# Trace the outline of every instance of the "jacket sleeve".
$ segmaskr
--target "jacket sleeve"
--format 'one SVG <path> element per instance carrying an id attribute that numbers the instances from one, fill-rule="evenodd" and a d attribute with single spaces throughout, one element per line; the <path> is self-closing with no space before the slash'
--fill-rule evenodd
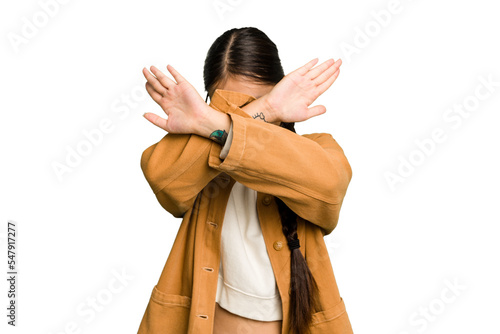
<path id="1" fill-rule="evenodd" d="M 304 135 L 300 135 L 282 127 L 233 113 L 229 113 L 232 123 L 232 139 L 229 150 L 225 159 L 220 159 L 221 145 L 212 146 L 208 162 L 209 166 L 216 170 L 227 173 L 237 181 L 254 190 L 273 195 L 279 198 L 299 216 L 323 228 L 325 235 L 331 233 L 337 224 L 342 203 L 352 176 L 352 171 L 349 163 L 342 149 L 331 135 L 327 133 L 319 133 Z"/>
<path id="2" fill-rule="evenodd" d="M 213 145 L 221 146 L 209 139 L 193 134 L 179 134 L 167 133 L 159 142 L 150 146 L 141 155 L 141 168 L 145 177 L 162 207 L 177 218 L 183 217 L 186 211 L 191 208 L 199 192 L 214 178 L 221 172 L 212 168 L 208 164 L 209 153 Z"/>
<path id="3" fill-rule="evenodd" d="M 227 138 L 225 143 L 221 150 L 220 157 L 223 161 L 224 160 L 228 153 L 231 145 L 232 139 L 232 123 L 231 123 Z"/>

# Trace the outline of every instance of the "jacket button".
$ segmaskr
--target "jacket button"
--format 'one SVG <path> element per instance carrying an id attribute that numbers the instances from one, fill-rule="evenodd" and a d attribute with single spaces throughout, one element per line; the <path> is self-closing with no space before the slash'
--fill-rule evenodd
<path id="1" fill-rule="evenodd" d="M 262 201 L 263 204 L 267 206 L 271 203 L 271 197 L 269 196 L 265 196 Z"/>
<path id="2" fill-rule="evenodd" d="M 283 245 L 284 244 L 280 241 L 275 241 L 273 245 L 274 249 L 278 251 L 280 251 L 282 249 Z"/>

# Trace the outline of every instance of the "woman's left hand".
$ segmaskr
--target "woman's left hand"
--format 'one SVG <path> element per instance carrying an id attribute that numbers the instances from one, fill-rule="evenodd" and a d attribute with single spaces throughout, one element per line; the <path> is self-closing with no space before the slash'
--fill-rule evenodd
<path id="1" fill-rule="evenodd" d="M 200 125 L 207 116 L 209 106 L 205 102 L 193 86 L 170 65 L 167 65 L 167 68 L 177 82 L 171 79 L 154 66 L 150 66 L 154 76 L 144 67 L 143 73 L 147 80 L 146 85 L 146 89 L 155 102 L 159 104 L 168 117 L 165 119 L 153 113 L 145 113 L 144 116 L 147 120 L 168 132 L 181 134 L 190 133 L 198 133 L 200 129 Z"/>

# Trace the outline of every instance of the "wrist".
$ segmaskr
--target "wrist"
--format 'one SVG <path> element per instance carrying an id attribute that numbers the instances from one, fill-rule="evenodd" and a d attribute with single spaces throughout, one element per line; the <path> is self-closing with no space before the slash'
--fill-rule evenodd
<path id="1" fill-rule="evenodd" d="M 211 139 L 217 142 L 222 145 L 224 144 L 231 125 L 231 120 L 229 115 L 223 112 L 218 111 L 207 105 L 206 110 L 203 117 L 198 124 L 195 134 L 199 135 L 203 137 Z"/>
<path id="2" fill-rule="evenodd" d="M 269 97 L 269 93 L 261 97 L 263 109 L 264 109 L 268 116 L 269 122 L 274 123 L 278 123 L 278 125 L 281 121 L 281 120 L 279 116 L 278 109 L 276 106 Z"/>
<path id="3" fill-rule="evenodd" d="M 272 107 L 272 105 L 269 101 L 267 94 L 253 101 L 247 105 L 242 108 L 240 108 L 253 118 L 262 120 L 268 123 L 279 124 L 281 120 L 275 115 L 277 115 L 275 111 Z"/>

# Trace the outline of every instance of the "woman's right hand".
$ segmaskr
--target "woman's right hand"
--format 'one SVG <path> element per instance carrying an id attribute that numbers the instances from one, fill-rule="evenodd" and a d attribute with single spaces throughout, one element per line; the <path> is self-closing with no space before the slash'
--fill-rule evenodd
<path id="1" fill-rule="evenodd" d="M 340 71 L 341 59 L 334 61 L 334 59 L 329 59 L 313 69 L 319 58 L 315 58 L 299 68 L 283 77 L 281 81 L 277 83 L 271 91 L 262 97 L 273 120 L 279 120 L 282 122 L 298 122 L 303 121 L 326 112 L 326 107 L 322 105 L 318 105 L 310 108 L 309 107 L 317 98 L 331 86 L 338 76 Z"/>

